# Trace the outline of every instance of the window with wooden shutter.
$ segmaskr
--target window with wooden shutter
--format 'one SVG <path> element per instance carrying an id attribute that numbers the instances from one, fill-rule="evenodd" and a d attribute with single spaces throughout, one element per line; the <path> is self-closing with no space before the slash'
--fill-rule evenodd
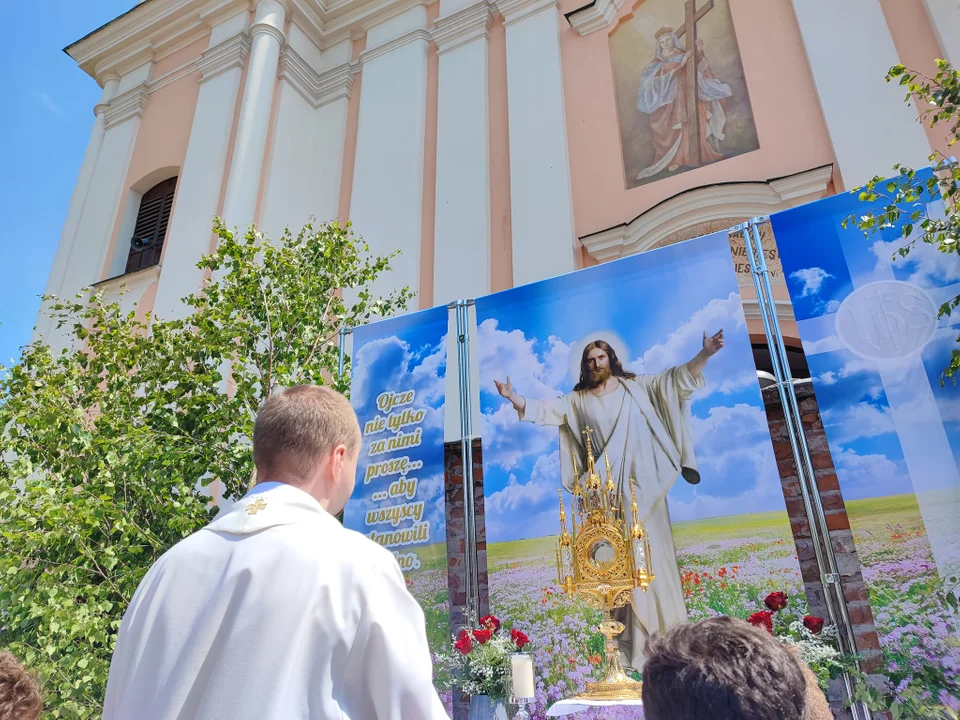
<path id="1" fill-rule="evenodd" d="M 159 263 L 164 240 L 171 213 L 177 181 L 176 176 L 158 184 L 143 194 L 137 217 L 134 232 L 130 242 L 130 249 L 125 272 L 130 273 Z"/>

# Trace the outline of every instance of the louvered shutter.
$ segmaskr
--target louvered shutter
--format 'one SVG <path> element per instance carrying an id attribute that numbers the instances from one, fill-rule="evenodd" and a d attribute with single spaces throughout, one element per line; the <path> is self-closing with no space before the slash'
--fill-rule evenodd
<path id="1" fill-rule="evenodd" d="M 137 217 L 133 236 L 130 240 L 130 249 L 125 272 L 130 273 L 159 263 L 165 236 L 171 213 L 177 181 L 176 176 L 160 183 L 143 194 Z"/>

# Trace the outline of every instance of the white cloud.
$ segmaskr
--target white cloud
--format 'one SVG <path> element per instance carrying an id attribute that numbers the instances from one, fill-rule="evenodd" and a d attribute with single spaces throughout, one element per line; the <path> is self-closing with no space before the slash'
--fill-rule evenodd
<path id="1" fill-rule="evenodd" d="M 819 267 L 812 267 L 798 270 L 790 274 L 790 277 L 803 283 L 803 289 L 801 297 L 813 296 L 818 294 L 825 280 L 834 276 Z"/>
<path id="2" fill-rule="evenodd" d="M 704 307 L 694 313 L 690 319 L 670 334 L 665 342 L 650 347 L 641 358 L 629 363 L 629 368 L 637 372 L 659 372 L 666 368 L 688 362 L 702 347 L 703 333 L 713 334 L 722 328 L 728 331 L 745 326 L 745 321 L 740 298 L 737 293 L 732 292 L 725 298 L 711 299 Z"/>
<path id="3" fill-rule="evenodd" d="M 879 239 L 872 244 L 871 250 L 877 259 L 875 271 L 876 278 L 889 277 L 892 267 L 913 272 L 906 280 L 922 286 L 947 282 L 956 282 L 960 275 L 960 259 L 956 254 L 940 252 L 937 247 L 919 240 L 914 243 L 907 257 L 900 257 L 896 252 L 908 243 L 918 239 L 922 233 L 918 225 L 910 239 L 899 238 L 890 242 Z"/>
<path id="4" fill-rule="evenodd" d="M 843 408 L 825 410 L 822 415 L 825 426 L 832 429 L 834 442 L 847 443 L 857 439 L 874 437 L 895 431 L 893 418 L 889 408 L 885 406 L 877 406 L 866 402 L 862 402 Z"/>
<path id="5" fill-rule="evenodd" d="M 783 496 L 770 441 L 766 415 L 761 408 L 744 404 L 738 404 L 732 407 L 714 406 L 706 418 L 693 416 L 692 424 L 701 482 L 695 489 L 692 499 L 674 496 L 670 500 L 671 519 L 678 521 L 783 509 Z"/>
<path id="6" fill-rule="evenodd" d="M 912 491 L 912 487 L 909 477 L 901 465 L 880 454 L 860 455 L 852 449 L 846 449 L 834 454 L 835 465 L 844 495 L 848 499 L 870 496 L 879 496 Z"/>

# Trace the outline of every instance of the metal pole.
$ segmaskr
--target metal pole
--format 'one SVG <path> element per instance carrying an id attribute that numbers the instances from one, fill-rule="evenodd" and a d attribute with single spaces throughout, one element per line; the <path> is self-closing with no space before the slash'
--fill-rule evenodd
<path id="1" fill-rule="evenodd" d="M 476 552 L 475 502 L 473 484 L 472 424 L 469 350 L 469 316 L 468 309 L 472 302 L 468 300 L 459 300 L 455 303 L 458 346 L 459 395 L 460 405 L 464 524 L 464 561 L 466 604 L 466 620 L 469 625 L 474 626 L 478 623 L 479 596 Z"/>
<path id="2" fill-rule="evenodd" d="M 342 383 L 345 361 L 345 338 L 347 333 L 351 331 L 342 326 L 339 331 L 339 348 L 338 371 L 338 380 Z"/>
<path id="3" fill-rule="evenodd" d="M 757 217 L 732 229 L 743 234 L 776 381 L 809 525 L 817 563 L 820 571 L 830 620 L 841 630 L 841 645 L 846 653 L 856 656 L 856 644 L 843 595 L 835 556 L 830 540 L 815 474 L 806 439 L 785 347 L 783 340 L 758 225 L 769 220 L 764 217 Z M 854 704 L 852 708 L 855 719 L 870 718 L 870 711 L 862 704 Z M 850 677 L 845 674 L 843 680 L 848 697 L 853 698 L 853 689 Z"/>

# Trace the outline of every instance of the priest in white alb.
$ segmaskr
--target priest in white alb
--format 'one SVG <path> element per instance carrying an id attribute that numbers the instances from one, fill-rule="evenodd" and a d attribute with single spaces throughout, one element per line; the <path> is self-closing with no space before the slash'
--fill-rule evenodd
<path id="1" fill-rule="evenodd" d="M 633 605 L 614 614 L 628 628 L 619 638 L 623 665 L 637 669 L 643 666 L 643 650 L 647 637 L 686 620 L 686 610 L 671 528 L 666 495 L 680 475 L 691 484 L 700 483 L 690 422 L 689 400 L 694 392 L 706 386 L 702 372 L 708 359 L 724 346 L 723 329 L 709 337 L 704 332 L 702 348 L 689 362 L 655 374 L 637 375 L 624 369 L 613 347 L 604 340 L 595 340 L 584 347 L 580 363 L 580 378 L 573 391 L 563 396 L 544 400 L 524 397 L 514 391 L 509 378 L 496 384 L 500 395 L 512 403 L 522 421 L 559 428 L 562 485 L 570 491 L 574 483 L 574 458 L 581 474 L 587 466 L 584 430 L 589 427 L 596 456 L 606 455 L 616 487 L 629 499 L 632 479 L 639 512 L 649 538 L 655 579 L 646 592 L 634 591 Z M 586 485 L 586 476 L 580 476 L 581 485 Z"/>
<path id="2" fill-rule="evenodd" d="M 218 519 L 165 553 L 144 577 L 124 616 L 111 665 L 104 706 L 103 720 L 439 720 L 448 718 L 432 684 L 432 665 L 427 643 L 423 613 L 409 592 L 393 554 L 358 533 L 343 528 L 335 517 L 353 491 L 361 438 L 357 419 L 347 399 L 328 388 L 300 386 L 268 399 L 258 414 L 252 443 L 259 484 Z"/>

